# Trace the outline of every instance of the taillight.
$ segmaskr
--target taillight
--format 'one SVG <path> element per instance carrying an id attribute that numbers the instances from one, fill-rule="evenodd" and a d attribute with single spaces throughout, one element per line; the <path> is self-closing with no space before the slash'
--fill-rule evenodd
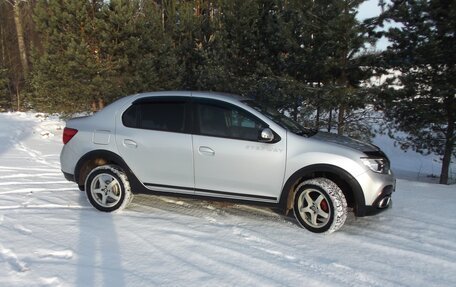
<path id="1" fill-rule="evenodd" d="M 63 133 L 63 144 L 65 144 L 69 142 L 78 131 L 78 130 L 70 128 L 65 127 Z"/>

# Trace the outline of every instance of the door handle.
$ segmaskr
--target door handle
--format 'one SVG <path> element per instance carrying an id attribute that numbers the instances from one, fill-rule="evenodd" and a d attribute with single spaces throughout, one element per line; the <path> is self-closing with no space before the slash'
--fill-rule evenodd
<path id="1" fill-rule="evenodd" d="M 137 148 L 137 143 L 134 141 L 130 139 L 124 139 L 123 142 L 124 146 L 127 147 L 133 148 Z"/>
<path id="2" fill-rule="evenodd" d="M 215 155 L 215 151 L 212 149 L 208 147 L 204 146 L 200 146 L 199 149 L 198 148 L 200 154 L 204 155 L 208 155 L 213 156 Z"/>

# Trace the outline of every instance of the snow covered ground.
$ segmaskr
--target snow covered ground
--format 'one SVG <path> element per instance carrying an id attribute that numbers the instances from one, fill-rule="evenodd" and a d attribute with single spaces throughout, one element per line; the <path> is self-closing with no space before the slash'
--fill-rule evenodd
<path id="1" fill-rule="evenodd" d="M 93 209 L 74 183 L 66 182 L 59 169 L 59 156 L 63 123 L 56 119 L 45 119 L 36 114 L 0 113 L 0 286 L 429 286 L 456 286 L 456 186 L 446 186 L 398 179 L 393 208 L 375 217 L 358 218 L 350 217 L 342 230 L 330 235 L 316 235 L 299 228 L 293 218 L 281 216 L 269 209 L 249 206 L 166 197 L 136 196 L 130 208 L 120 214 L 104 214 Z"/>

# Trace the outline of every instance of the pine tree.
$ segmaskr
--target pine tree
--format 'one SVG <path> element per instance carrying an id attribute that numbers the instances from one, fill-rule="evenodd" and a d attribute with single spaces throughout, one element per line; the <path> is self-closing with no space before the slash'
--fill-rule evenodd
<path id="1" fill-rule="evenodd" d="M 256 82 L 259 68 L 261 62 L 258 57 L 259 53 L 258 38 L 258 5 L 256 0 L 235 0 L 231 1 L 227 0 L 221 0 L 218 9 L 219 10 L 218 19 L 212 20 L 210 36 L 206 35 L 207 41 L 200 46 L 198 51 L 201 58 L 197 73 L 197 84 L 199 89 L 205 89 L 236 93 L 245 95 L 249 93 Z"/>
<path id="2" fill-rule="evenodd" d="M 361 82 L 369 78 L 369 73 L 366 71 L 360 72 L 362 65 L 360 58 L 360 54 L 364 49 L 366 44 L 372 40 L 366 33 L 361 24 L 356 17 L 358 7 L 366 0 L 348 0 L 338 1 L 330 1 L 329 5 L 330 9 L 325 9 L 323 17 L 327 17 L 326 28 L 323 32 L 325 36 L 324 44 L 327 49 L 332 50 L 327 63 L 330 76 L 331 74 L 330 84 L 333 88 L 331 94 L 336 102 L 338 113 L 338 133 L 343 134 L 348 130 L 346 125 L 347 115 L 351 110 L 365 106 L 366 100 L 362 98 L 364 94 L 360 86 Z"/>
<path id="3" fill-rule="evenodd" d="M 173 47 L 176 59 L 176 65 L 177 72 L 180 76 L 179 89 L 193 90 L 203 88 L 198 86 L 198 74 L 204 64 L 203 52 L 207 47 L 205 44 L 202 33 L 202 25 L 204 20 L 207 16 L 206 10 L 201 7 L 197 11 L 198 3 L 193 3 L 193 1 L 179 1 L 179 3 L 172 4 L 172 1 L 165 6 L 165 15 L 169 15 L 165 20 L 165 27 L 164 34 L 172 39 Z M 204 1 L 199 1 L 202 6 Z"/>
<path id="4" fill-rule="evenodd" d="M 163 14 L 164 9 L 170 5 L 171 9 L 176 9 L 171 0 L 159 6 L 155 1 L 124 0 L 103 1 L 74 1 L 69 4 L 58 1 L 39 2 L 35 10 L 35 21 L 43 39 L 43 50 L 34 52 L 33 61 L 34 67 L 31 79 L 32 94 L 30 101 L 34 107 L 44 111 L 56 111 L 67 112 L 81 110 L 88 110 L 91 104 L 94 110 L 101 108 L 105 102 L 110 102 L 124 95 L 151 90 L 176 89 L 180 87 L 182 72 L 176 56 L 176 50 L 181 47 L 174 42 L 177 21 L 169 15 L 180 13 L 173 11 Z"/>
<path id="5" fill-rule="evenodd" d="M 139 12 L 142 17 L 138 17 L 138 24 L 139 45 L 137 49 L 131 50 L 129 58 L 130 58 L 133 72 L 139 80 L 137 91 L 141 92 L 159 90 L 171 90 L 182 89 L 181 84 L 181 67 L 178 62 L 177 54 L 173 40 L 172 34 L 167 33 L 163 30 L 162 21 L 162 10 L 152 1 L 139 1 L 143 5 Z"/>
<path id="6" fill-rule="evenodd" d="M 284 36 L 285 51 L 282 55 L 282 63 L 288 76 L 288 84 L 292 89 L 287 97 L 289 103 L 288 108 L 294 116 L 296 120 L 300 114 L 307 113 L 313 113 L 315 107 L 317 111 L 318 118 L 316 122 L 318 127 L 320 113 L 323 108 L 328 109 L 334 105 L 329 103 L 329 99 L 327 91 L 330 83 L 329 77 L 328 62 L 332 52 L 325 43 L 328 40 L 324 32 L 327 28 L 327 23 L 329 19 L 322 18 L 325 14 L 319 11 L 323 6 L 328 7 L 328 3 L 320 1 L 311 1 L 313 0 L 301 1 L 296 0 L 294 1 L 289 1 L 284 8 L 283 19 L 283 28 L 281 32 Z"/>
<path id="7" fill-rule="evenodd" d="M 101 77 L 105 82 L 110 83 L 106 92 L 109 96 L 108 102 L 123 95 L 153 90 L 171 89 L 176 88 L 179 77 L 176 73 L 177 70 L 170 37 L 163 33 L 160 9 L 150 1 L 132 1 L 116 0 L 104 5 L 101 10 L 100 17 L 97 21 L 100 46 L 99 58 L 105 73 Z"/>
<path id="8" fill-rule="evenodd" d="M 103 64 L 100 57 L 100 44 L 96 29 L 97 25 L 96 20 L 104 1 L 76 1 L 64 2 L 56 0 L 45 1 L 40 1 L 35 10 L 35 22 L 43 40 L 43 51 L 39 53 L 35 51 L 33 58 L 33 70 L 31 78 L 32 95 L 30 101 L 34 107 L 47 112 L 71 112 L 88 110 L 91 103 L 101 101 L 105 95 L 105 89 L 109 88 L 109 83 L 103 81 Z"/>
<path id="9" fill-rule="evenodd" d="M 403 148 L 411 148 L 421 153 L 435 153 L 442 156 L 442 168 L 440 178 L 440 183 L 444 184 L 448 183 L 449 167 L 452 158 L 455 154 L 456 136 L 455 128 L 456 122 L 456 101 L 455 97 L 456 69 L 456 55 L 454 51 L 456 44 L 455 36 L 456 30 L 456 2 L 449 0 L 436 0 L 430 1 L 419 0 L 415 1 L 393 1 L 383 17 L 398 23 L 399 27 L 390 29 L 386 34 L 392 44 L 384 54 L 385 60 L 391 68 L 401 73 L 398 77 L 387 82 L 385 93 L 388 97 L 386 112 L 392 122 L 391 129 L 404 131 L 409 134 L 405 139 L 395 136 Z"/>
<path id="10" fill-rule="evenodd" d="M 292 117 L 297 120 L 304 101 L 307 97 L 305 90 L 303 91 L 305 84 L 305 80 L 293 71 L 290 66 L 295 66 L 300 64 L 300 62 L 291 60 L 293 56 L 300 55 L 300 47 L 292 46 L 297 43 L 289 39 L 296 35 L 301 39 L 302 33 L 292 30 L 300 25 L 298 17 L 290 17 L 289 12 L 293 10 L 293 5 L 298 1 L 287 1 L 269 0 L 267 1 L 259 1 L 258 32 L 259 43 L 257 52 L 260 63 L 259 68 L 259 72 L 260 80 L 253 91 L 259 100 L 267 102 L 271 105 L 275 106 L 283 111 L 289 112 Z M 298 68 L 301 72 L 304 66 Z"/>
<path id="11" fill-rule="evenodd" d="M 283 63 L 291 85 L 296 93 L 290 99 L 290 103 L 295 103 L 294 111 L 299 107 L 302 112 L 311 114 L 316 110 L 315 122 L 318 128 L 326 110 L 328 131 L 332 129 L 332 111 L 337 108 L 339 117 L 338 122 L 338 132 L 360 137 L 367 140 L 370 133 L 359 133 L 359 121 L 350 119 L 353 117 L 352 111 L 363 107 L 371 100 L 366 97 L 367 93 L 361 83 L 370 77 L 371 72 L 366 66 L 363 54 L 366 43 L 373 41 L 373 37 L 369 36 L 363 26 L 356 18 L 356 11 L 363 0 L 351 1 L 330 0 L 314 1 L 291 0 L 286 2 L 283 15 L 284 29 L 281 33 L 285 36 L 283 41 L 285 48 Z"/>

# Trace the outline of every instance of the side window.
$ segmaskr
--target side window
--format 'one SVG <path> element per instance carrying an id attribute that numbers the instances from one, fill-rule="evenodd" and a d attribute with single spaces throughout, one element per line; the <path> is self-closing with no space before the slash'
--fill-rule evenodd
<path id="1" fill-rule="evenodd" d="M 186 103 L 183 101 L 151 101 L 149 102 L 145 102 L 132 105 L 123 115 L 122 118 L 123 124 L 128 127 L 155 130 L 174 132 L 184 132 L 185 128 L 185 111 Z"/>
<path id="2" fill-rule="evenodd" d="M 200 134 L 205 135 L 223 137 L 237 139 L 256 141 L 259 137 L 261 130 L 267 126 L 265 124 L 252 115 L 241 109 L 234 106 L 199 103 L 197 106 L 197 115 Z"/>
<path id="3" fill-rule="evenodd" d="M 157 102 L 155 103 L 145 103 L 140 106 L 140 113 L 141 115 L 139 123 L 139 128 L 146 129 L 158 130 L 176 132 L 183 132 L 184 128 L 185 102 Z"/>
<path id="4" fill-rule="evenodd" d="M 128 127 L 136 128 L 137 126 L 138 115 L 137 108 L 139 106 L 135 105 L 133 105 L 125 111 L 122 117 L 122 121 L 125 126 Z"/>

